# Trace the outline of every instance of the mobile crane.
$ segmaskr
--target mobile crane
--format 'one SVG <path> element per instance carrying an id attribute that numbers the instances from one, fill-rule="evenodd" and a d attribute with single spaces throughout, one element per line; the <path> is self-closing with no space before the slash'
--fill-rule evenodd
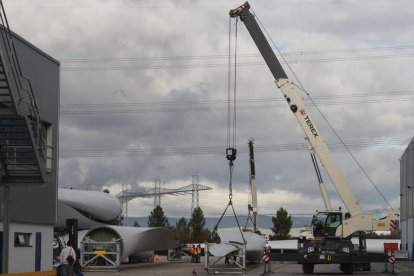
<path id="1" fill-rule="evenodd" d="M 287 260 L 296 261 L 302 264 L 304 274 L 313 274 L 315 264 L 334 263 L 340 264 L 340 269 L 346 274 L 352 274 L 354 267 L 358 265 L 365 270 L 370 270 L 370 262 L 383 261 L 384 257 L 371 255 L 366 252 L 365 241 L 365 231 L 382 230 L 389 230 L 398 218 L 398 214 L 393 211 L 389 211 L 386 217 L 378 220 L 373 218 L 372 214 L 364 212 L 348 184 L 343 173 L 331 154 L 315 124 L 304 105 L 302 100 L 296 91 L 294 83 L 288 79 L 287 75 L 268 42 L 250 9 L 249 3 L 247 2 L 239 7 L 229 11 L 230 17 L 239 18 L 244 23 L 275 79 L 275 83 L 282 93 L 288 104 L 291 111 L 296 117 L 299 124 L 303 130 L 311 153 L 316 155 L 323 166 L 347 209 L 347 214 L 340 210 L 332 210 L 325 190 L 321 188 L 323 199 L 328 210 L 316 212 L 312 220 L 311 225 L 313 234 L 312 238 L 301 237 L 298 241 L 298 253 L 289 255 L 271 254 L 273 260 Z M 355 247 L 350 239 L 357 235 L 359 239 L 359 245 Z"/>

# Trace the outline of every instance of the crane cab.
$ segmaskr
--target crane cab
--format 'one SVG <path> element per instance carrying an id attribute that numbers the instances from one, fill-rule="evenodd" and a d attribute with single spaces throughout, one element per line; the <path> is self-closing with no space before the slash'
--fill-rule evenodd
<path id="1" fill-rule="evenodd" d="M 311 224 L 312 228 L 313 236 L 316 237 L 336 237 L 338 227 L 342 227 L 343 215 L 342 211 L 320 211 L 313 216 Z"/>

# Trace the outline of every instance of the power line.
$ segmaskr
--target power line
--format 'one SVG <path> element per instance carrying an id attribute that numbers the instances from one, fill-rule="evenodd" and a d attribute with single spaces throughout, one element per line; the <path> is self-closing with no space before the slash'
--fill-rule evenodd
<path id="1" fill-rule="evenodd" d="M 215 63 L 193 64 L 178 64 L 156 65 L 127 66 L 119 66 L 97 67 L 61 67 L 61 72 L 92 71 L 90 72 L 98 71 L 124 71 L 147 70 L 172 69 L 186 69 L 209 68 L 216 68 L 227 67 L 227 64 L 223 62 L 224 63 Z M 370 56 L 348 57 L 329 58 L 325 58 L 302 60 L 287 60 L 287 62 L 280 62 L 283 64 L 289 63 L 290 64 L 301 64 L 320 63 L 333 62 L 352 61 L 373 60 L 377 60 L 397 58 L 410 58 L 414 57 L 414 54 L 409 53 L 405 54 L 386 55 L 376 56 Z M 239 62 L 237 67 L 258 66 L 262 66 L 267 65 L 263 62 Z"/>
<path id="2" fill-rule="evenodd" d="M 203 147 L 186 147 L 182 148 L 178 147 L 162 148 L 132 149 L 124 149 L 120 148 L 108 149 L 60 149 L 60 158 L 68 158 L 81 157 L 85 158 L 94 157 L 117 157 L 140 156 L 163 156 L 186 155 L 222 154 L 223 146 L 205 146 Z M 391 139 L 380 139 L 374 140 L 370 139 L 364 140 L 356 140 L 344 141 L 346 146 L 350 148 L 384 147 L 395 146 L 402 146 L 409 143 L 410 139 L 404 138 L 393 138 Z M 255 151 L 258 152 L 272 152 L 295 151 L 307 151 L 308 147 L 306 143 L 287 143 L 283 144 L 257 145 Z M 343 144 L 338 142 L 327 142 L 328 147 L 333 150 L 338 149 L 343 149 Z M 247 149 L 240 148 L 238 152 L 243 153 L 247 152 Z"/>
<path id="3" fill-rule="evenodd" d="M 189 60 L 203 60 L 226 59 L 228 58 L 229 54 L 217 54 L 215 55 L 184 56 L 169 56 L 147 57 L 120 57 L 87 58 L 61 58 L 58 60 L 62 63 L 78 63 L 97 62 L 101 63 L 106 62 L 132 62 L 141 61 L 139 62 L 148 61 L 166 61 Z M 305 56 L 314 55 L 337 54 L 351 53 L 383 51 L 409 50 L 413 50 L 414 46 L 410 45 L 400 45 L 398 46 L 392 46 L 374 47 L 360 48 L 338 49 L 314 50 L 307 50 L 288 52 L 281 52 L 285 56 Z M 238 54 L 238 58 L 261 58 L 260 54 Z M 232 58 L 235 57 L 231 55 Z"/>
<path id="4" fill-rule="evenodd" d="M 149 70 L 168 69 L 172 68 L 179 69 L 206 68 L 216 68 L 228 66 L 227 60 L 230 55 L 222 54 L 214 55 L 184 56 L 134 57 L 113 57 L 91 58 L 63 58 L 59 60 L 64 64 L 75 63 L 75 64 L 86 63 L 97 63 L 101 65 L 92 67 L 78 67 L 80 66 L 61 67 L 61 71 L 88 71 Z M 279 53 L 288 58 L 285 63 L 295 64 L 308 63 L 319 63 L 348 61 L 377 60 L 395 58 L 409 58 L 414 57 L 414 53 L 410 51 L 414 49 L 413 45 L 398 45 L 396 46 L 390 46 L 363 48 L 337 49 L 317 50 L 310 50 Z M 237 57 L 246 61 L 240 62 L 237 65 L 241 67 L 250 66 L 261 66 L 265 64 L 258 54 L 241 54 Z M 125 62 L 141 63 L 130 66 L 125 65 Z M 208 61 L 208 63 L 191 63 L 195 61 Z M 374 55 L 361 55 L 361 53 L 377 53 Z M 344 54 L 350 55 L 360 54 L 356 56 L 337 56 Z M 260 61 L 252 61 L 251 59 L 260 59 Z M 390 51 L 394 53 L 385 54 Z M 111 63 L 117 65 L 110 65 Z M 311 58 L 305 59 L 307 57 Z"/>
<path id="5" fill-rule="evenodd" d="M 15 5 L 9 5 L 8 8 L 17 9 L 165 9 L 178 8 L 193 7 L 198 9 L 201 8 L 219 8 L 228 7 L 228 5 L 224 5 L 221 0 L 219 4 L 212 4 L 210 0 L 208 4 L 200 4 L 200 2 L 194 2 L 193 4 L 178 2 L 180 1 L 165 1 L 175 4 L 171 5 L 159 4 L 163 1 L 157 0 L 159 1 L 143 1 L 138 4 L 133 4 L 119 5 L 107 4 L 110 2 L 105 2 L 105 4 L 97 5 L 67 5 L 63 4 L 45 5 L 20 5 L 13 3 Z M 346 5 L 365 4 L 383 2 L 392 2 L 393 4 L 397 1 L 406 1 L 404 0 L 356 0 L 352 1 L 346 0 L 337 0 L 333 1 L 329 0 L 309 0 L 305 1 L 301 0 L 288 0 L 284 1 L 277 1 L 277 3 L 258 3 L 254 5 L 267 8 L 284 6 L 325 5 Z"/>
<path id="6" fill-rule="evenodd" d="M 135 113 L 158 112 L 180 112 L 222 110 L 227 110 L 227 100 L 209 100 L 207 101 L 185 101 L 155 102 L 116 103 L 104 103 L 100 104 L 84 103 L 61 104 L 61 115 L 89 115 L 105 113 L 105 114 L 116 113 Z M 317 96 L 313 97 L 314 101 L 319 105 L 333 105 L 379 103 L 401 102 L 414 101 L 414 90 L 403 90 L 401 91 L 394 91 L 370 93 L 344 94 L 325 96 Z M 238 109 L 243 110 L 275 108 L 285 107 L 285 100 L 281 98 L 254 98 L 252 99 L 241 99 L 237 100 Z M 302 98 L 306 105 L 312 106 L 308 98 Z"/>

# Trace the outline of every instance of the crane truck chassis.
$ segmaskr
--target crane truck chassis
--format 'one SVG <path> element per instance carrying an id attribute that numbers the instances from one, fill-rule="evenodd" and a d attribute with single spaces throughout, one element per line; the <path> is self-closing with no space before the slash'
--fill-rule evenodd
<path id="1" fill-rule="evenodd" d="M 276 84 L 283 94 L 291 111 L 296 117 L 299 124 L 304 132 L 311 154 L 317 156 L 321 162 L 348 211 L 345 215 L 342 210 L 332 210 L 330 203 L 323 186 L 321 190 L 325 205 L 326 211 L 317 212 L 314 216 L 311 223 L 312 238 L 301 237 L 298 241 L 297 251 L 293 253 L 284 253 L 272 252 L 270 256 L 273 261 L 294 261 L 302 264 L 303 272 L 308 275 L 313 273 L 315 264 L 340 264 L 340 269 L 346 274 L 352 274 L 354 269 L 363 270 L 370 270 L 370 262 L 386 262 L 386 255 L 367 254 L 366 248 L 365 231 L 382 230 L 390 230 L 390 225 L 395 223 L 398 218 L 398 214 L 392 210 L 383 219 L 374 219 L 372 214 L 363 211 L 348 184 L 341 170 L 337 164 L 307 111 L 302 100 L 296 91 L 293 82 L 288 79 L 287 75 L 268 42 L 250 9 L 250 4 L 246 1 L 243 5 L 229 12 L 230 17 L 240 19 L 246 27 L 275 79 Z M 351 238 L 358 237 L 358 244 L 353 244 Z"/>

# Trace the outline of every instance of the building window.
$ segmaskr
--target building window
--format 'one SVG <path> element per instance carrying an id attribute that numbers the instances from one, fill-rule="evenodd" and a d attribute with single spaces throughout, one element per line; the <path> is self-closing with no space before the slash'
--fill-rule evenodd
<path id="1" fill-rule="evenodd" d="M 46 171 L 50 173 L 53 171 L 54 153 L 55 148 L 53 145 L 53 130 L 52 125 L 46 122 L 43 122 L 43 125 L 46 130 Z"/>
<path id="2" fill-rule="evenodd" d="M 27 233 L 15 232 L 14 235 L 14 246 L 17 247 L 28 247 L 32 246 L 30 244 L 31 233 Z"/>

